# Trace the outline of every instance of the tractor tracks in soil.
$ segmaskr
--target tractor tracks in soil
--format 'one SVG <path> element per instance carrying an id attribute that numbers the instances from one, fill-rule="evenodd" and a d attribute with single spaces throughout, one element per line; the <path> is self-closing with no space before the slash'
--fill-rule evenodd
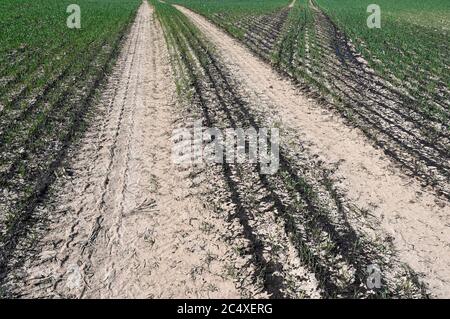
<path id="1" fill-rule="evenodd" d="M 132 298 L 191 297 L 276 297 L 280 298 L 323 297 L 370 297 L 375 293 L 366 288 L 367 266 L 376 263 L 382 267 L 384 296 L 424 297 L 420 281 L 426 282 L 432 296 L 450 296 L 448 240 L 449 204 L 422 188 L 418 182 L 403 174 L 357 130 L 349 128 L 339 117 L 302 95 L 290 80 L 281 77 L 265 62 L 254 56 L 248 49 L 199 15 L 185 8 L 176 6 L 201 32 L 201 36 L 185 29 L 171 39 L 154 14 L 154 9 L 144 2 L 140 8 L 113 73 L 86 134 L 69 152 L 68 161 L 43 202 L 34 212 L 36 223 L 33 231 L 17 245 L 17 254 L 9 261 L 7 274 L 1 285 L 8 295 L 18 297 Z M 171 158 L 171 136 L 173 128 L 188 127 L 199 119 L 208 127 L 279 127 L 282 135 L 279 172 L 274 175 L 261 174 L 259 165 L 243 163 L 187 167 L 173 166 Z M 189 104 L 176 98 L 176 78 L 192 75 Z M 179 56 L 176 46 L 184 48 L 189 55 Z"/>
<path id="2" fill-rule="evenodd" d="M 173 124 L 177 117 L 176 108 L 175 84 L 171 71 L 167 49 L 161 28 L 149 4 L 145 1 L 140 8 L 125 45 L 90 128 L 80 142 L 71 152 L 66 176 L 59 178 L 53 187 L 48 199 L 37 211 L 42 217 L 40 225 L 33 235 L 40 238 L 34 250 L 11 260 L 10 267 L 15 268 L 6 278 L 6 288 L 11 296 L 28 297 L 125 298 L 240 297 L 232 279 L 226 276 L 225 263 L 234 258 L 220 238 L 220 225 L 195 197 L 196 187 L 191 187 L 187 172 L 172 166 L 170 138 Z M 209 230 L 203 225 L 213 225 Z"/>
<path id="3" fill-rule="evenodd" d="M 276 113 L 283 126 L 297 132 L 311 153 L 318 157 L 328 167 L 335 167 L 332 178 L 337 181 L 337 187 L 343 191 L 351 204 L 363 209 L 367 209 L 375 218 L 381 229 L 387 233 L 400 258 L 419 273 L 424 274 L 424 279 L 430 286 L 432 294 L 445 297 L 449 292 L 449 267 L 450 261 L 447 257 L 449 232 L 448 228 L 450 207 L 446 201 L 438 198 L 432 193 L 423 189 L 419 182 L 403 174 L 379 149 L 375 149 L 360 131 L 348 127 L 343 121 L 302 95 L 290 81 L 282 78 L 267 64 L 257 58 L 242 45 L 201 16 L 183 7 L 177 6 L 179 10 L 189 17 L 209 41 L 214 44 L 220 53 L 220 58 L 230 71 L 230 75 L 237 80 L 238 91 L 249 99 L 254 107 L 253 112 L 264 105 L 269 105 L 267 114 Z"/>

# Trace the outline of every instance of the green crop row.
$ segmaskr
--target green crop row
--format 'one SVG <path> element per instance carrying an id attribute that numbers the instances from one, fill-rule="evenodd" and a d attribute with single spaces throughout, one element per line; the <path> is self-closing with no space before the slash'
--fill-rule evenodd
<path id="1" fill-rule="evenodd" d="M 67 28 L 66 21 L 69 14 L 65 11 L 72 1 L 50 1 L 13 0 L 0 2 L 0 26 L 2 30 L 0 37 L 0 80 L 3 84 L 0 90 L 0 102 L 5 106 L 14 94 L 24 88 L 30 91 L 43 84 L 63 67 L 78 60 L 82 60 L 89 50 L 96 50 L 106 40 L 110 42 L 113 36 L 118 34 L 123 27 L 127 24 L 139 1 L 135 0 L 122 1 L 118 0 L 107 1 L 103 0 L 92 1 L 82 0 L 77 2 L 81 10 L 81 29 L 77 30 Z"/>
<path id="2" fill-rule="evenodd" d="M 229 165 L 225 163 L 221 172 L 227 189 L 232 191 L 230 198 L 237 212 L 233 217 L 243 225 L 243 236 L 249 240 L 251 248 L 246 253 L 252 256 L 255 267 L 255 276 L 261 276 L 267 290 L 274 296 L 278 296 L 277 288 L 270 286 L 270 279 L 273 274 L 271 259 L 260 258 L 260 249 L 270 242 L 252 225 L 248 227 L 247 216 L 257 216 L 259 204 L 253 192 L 257 188 L 257 194 L 268 194 L 275 207 L 274 214 L 286 224 L 284 229 L 294 246 L 305 268 L 314 274 L 324 297 L 356 297 L 383 298 L 391 296 L 414 296 L 419 292 L 409 273 L 406 279 L 413 289 L 407 289 L 389 284 L 376 293 L 369 292 L 359 283 L 364 279 L 367 260 L 384 260 L 381 251 L 386 252 L 386 248 L 379 245 L 357 232 L 345 222 L 341 224 L 348 216 L 342 208 L 342 202 L 333 187 L 333 181 L 327 178 L 324 182 L 311 179 L 307 176 L 319 176 L 318 170 L 313 174 L 307 173 L 315 165 L 290 156 L 284 147 L 280 150 L 280 171 L 269 177 L 255 173 L 256 167 L 249 167 L 244 164 Z M 173 7 L 155 0 L 150 0 L 156 9 L 156 13 L 162 25 L 169 48 L 181 98 L 188 98 L 189 115 L 200 113 L 207 126 L 215 126 L 219 125 L 243 127 L 249 123 L 254 127 L 262 127 L 268 119 L 265 114 L 259 114 L 240 96 L 231 75 L 220 59 L 213 47 L 187 18 Z M 342 281 L 341 276 L 336 276 L 343 264 L 352 265 L 356 270 L 351 279 Z M 292 296 L 298 296 L 302 292 L 295 289 L 298 285 L 293 285 L 282 292 Z M 245 187 L 246 180 L 252 178 L 252 190 Z M 353 238 L 352 243 L 346 243 L 347 238 Z M 261 214 L 271 214 L 268 209 Z M 221 198 L 221 202 L 229 200 Z"/>
<path id="3" fill-rule="evenodd" d="M 445 121 L 449 120 L 448 113 L 450 94 L 450 38 L 449 34 L 450 18 L 450 2 L 443 0 L 418 1 L 410 0 L 399 0 L 395 1 L 383 0 L 375 2 L 380 6 L 381 28 L 368 28 L 366 21 L 369 15 L 366 8 L 374 1 L 366 0 L 342 0 L 338 1 L 326 0 L 316 0 L 318 4 L 354 42 L 358 49 L 378 73 L 392 80 L 394 76 L 399 84 L 409 83 L 411 94 L 421 102 L 424 110 L 441 117 Z M 447 112 L 435 108 L 430 104 L 430 100 L 436 100 L 447 107 Z"/>
<path id="4" fill-rule="evenodd" d="M 203 15 L 218 25 L 237 38 L 242 39 L 246 30 L 239 26 L 239 22 L 276 12 L 287 6 L 292 1 L 286 0 L 275 0 L 271 1 L 263 0 L 229 0 L 225 1 L 215 0 L 206 1 L 198 0 L 170 0 L 166 2 L 185 6 Z"/>
<path id="5" fill-rule="evenodd" d="M 211 16 L 217 13 L 226 13 L 238 16 L 257 15 L 266 14 L 269 12 L 280 9 L 287 6 L 292 1 L 286 0 L 274 0 L 270 1 L 264 0 L 228 0 L 224 1 L 218 0 L 210 0 L 206 1 L 200 0 L 170 0 L 166 3 L 174 3 L 186 6 L 207 16 Z"/>
<path id="6" fill-rule="evenodd" d="M 450 175 L 447 159 L 450 153 L 449 140 L 450 136 L 449 43 L 446 23 L 439 23 L 448 19 L 448 4 L 439 0 L 432 0 L 421 6 L 419 2 L 399 0 L 395 5 L 388 0 L 379 2 L 381 9 L 381 29 L 369 28 L 367 24 L 369 1 L 297 0 L 295 6 L 289 9 L 288 17 L 273 23 L 287 7 L 287 3 L 271 7 L 276 2 L 264 1 L 255 3 L 266 10 L 251 10 L 235 13 L 231 7 L 233 1 L 208 1 L 201 5 L 199 1 L 174 0 L 204 15 L 239 39 L 258 55 L 268 49 L 267 42 L 276 43 L 269 55 L 265 52 L 262 56 L 270 59 L 277 69 L 288 74 L 315 97 L 336 109 L 353 125 L 359 127 L 371 139 L 404 167 L 436 187 L 437 191 L 447 195 L 445 179 Z M 427 23 L 422 18 L 416 21 L 411 17 L 419 17 L 422 13 L 436 19 Z M 267 41 L 254 41 L 253 33 Z M 229 6 L 229 10 L 222 9 Z"/>
<path id="7" fill-rule="evenodd" d="M 420 1 L 402 0 L 397 1 L 383 0 L 376 2 L 381 7 L 381 29 L 367 27 L 368 12 L 366 7 L 374 1 L 364 0 L 319 0 L 315 1 L 299 0 L 291 11 L 287 22 L 289 26 L 284 29 L 284 38 L 280 43 L 280 47 L 274 49 L 273 62 L 280 65 L 280 54 L 290 54 L 294 51 L 301 57 L 309 41 L 314 42 L 317 25 L 310 7 L 314 5 L 323 10 L 355 46 L 357 51 L 369 62 L 370 67 L 387 80 L 405 89 L 416 101 L 425 115 L 436 119 L 442 124 L 449 123 L 450 93 L 450 52 L 448 28 L 450 24 L 450 2 L 443 0 Z M 168 2 L 184 5 L 205 16 L 239 39 L 243 39 L 247 30 L 242 28 L 242 21 L 251 21 L 259 17 L 279 11 L 287 6 L 290 1 L 266 0 L 256 1 L 212 0 L 208 1 L 194 0 L 172 0 Z M 296 70 L 288 69 L 289 73 L 296 73 L 305 77 L 305 69 Z M 286 46 L 297 46 L 289 53 Z M 305 38 L 304 30 L 309 32 Z"/>
<path id="8" fill-rule="evenodd" d="M 68 29 L 66 22 L 69 15 L 66 10 L 71 1 L 37 0 L 12 0 L 0 2 L 0 26 L 2 30 L 0 37 L 0 94 L 0 268 L 3 266 L 10 250 L 14 248 L 16 236 L 19 230 L 23 230 L 30 213 L 53 180 L 67 149 L 82 129 L 85 118 L 97 101 L 98 89 L 109 72 L 118 54 L 125 35 L 140 3 L 140 0 L 81 0 L 77 2 L 81 10 L 81 29 Z"/>

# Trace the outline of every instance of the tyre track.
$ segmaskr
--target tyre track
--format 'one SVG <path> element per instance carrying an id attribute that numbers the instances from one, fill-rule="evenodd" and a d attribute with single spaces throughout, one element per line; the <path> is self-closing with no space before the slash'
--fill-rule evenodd
<path id="1" fill-rule="evenodd" d="M 228 215 L 231 233 L 229 238 L 248 260 L 245 268 L 249 270 L 239 275 L 242 287 L 249 281 L 261 286 L 262 292 L 270 297 L 316 297 L 320 295 L 327 297 L 353 297 L 390 295 L 401 296 L 416 296 L 418 284 L 412 276 L 401 269 L 401 265 L 389 253 L 389 248 L 383 253 L 377 252 L 377 247 L 385 247 L 376 238 L 372 244 L 361 231 L 361 226 L 356 230 L 348 222 L 348 205 L 342 203 L 323 169 L 311 160 L 311 155 L 302 148 L 303 154 L 290 154 L 289 148 L 283 146 L 280 171 L 273 177 L 262 176 L 257 165 L 223 163 L 220 168 L 210 172 L 211 193 L 209 197 L 218 214 Z M 189 113 L 193 105 L 198 107 L 199 116 L 207 127 L 271 127 L 273 106 L 261 95 L 256 101 L 248 101 L 248 93 L 236 90 L 240 85 L 229 76 L 227 67 L 217 60 L 214 48 L 203 39 L 181 14 L 166 7 L 159 9 L 171 12 L 170 23 L 164 14 L 161 19 L 167 28 L 167 36 L 174 49 L 174 61 L 182 70 L 175 73 L 186 75 L 182 82 L 188 82 L 195 93 L 189 93 Z M 368 291 L 364 285 L 366 275 L 364 267 L 374 262 L 384 265 L 385 287 L 381 294 Z M 411 290 L 400 287 L 403 280 L 411 284 Z M 294 150 L 303 146 L 295 145 Z M 293 140 L 299 140 L 298 135 Z"/>
<path id="2" fill-rule="evenodd" d="M 103 95 L 98 112 L 92 119 L 92 125 L 78 146 L 72 150 L 73 158 L 67 171 L 71 175 L 60 178 L 53 188 L 51 196 L 38 210 L 47 220 L 42 220 L 36 234 L 39 238 L 32 251 L 26 255 L 22 266 L 9 273 L 6 281 L 9 295 L 25 297 L 125 298 L 180 297 L 239 297 L 240 293 L 231 279 L 224 275 L 224 261 L 233 254 L 217 234 L 226 232 L 221 225 L 203 206 L 195 194 L 202 189 L 191 187 L 188 177 L 189 172 L 172 168 L 170 136 L 173 123 L 177 118 L 174 95 L 175 89 L 162 30 L 147 2 L 143 2 L 110 82 Z M 202 230 L 202 222 L 214 225 L 216 233 Z"/>
<path id="3" fill-rule="evenodd" d="M 445 255 L 448 245 L 449 231 L 444 225 L 448 223 L 449 209 L 448 205 L 431 194 L 423 191 L 418 183 L 402 174 L 386 159 L 380 151 L 373 149 L 360 133 L 348 129 L 342 122 L 299 95 L 289 82 L 279 78 L 268 66 L 254 58 L 243 46 L 237 43 L 202 17 L 185 8 L 176 6 L 181 11 L 187 15 L 202 32 L 219 50 L 225 63 L 230 65 L 233 77 L 239 80 L 242 91 L 254 96 L 255 104 L 260 104 L 262 100 L 267 100 L 280 112 L 283 123 L 289 127 L 293 128 L 302 136 L 302 140 L 311 141 L 310 147 L 314 153 L 318 154 L 323 162 L 337 165 L 335 176 L 339 181 L 339 188 L 346 190 L 349 199 L 360 207 L 369 209 L 374 214 L 382 228 L 390 234 L 395 248 L 400 252 L 400 257 L 417 271 L 424 274 L 426 282 L 430 285 L 432 293 L 441 296 L 448 295 L 448 279 L 449 260 Z"/>

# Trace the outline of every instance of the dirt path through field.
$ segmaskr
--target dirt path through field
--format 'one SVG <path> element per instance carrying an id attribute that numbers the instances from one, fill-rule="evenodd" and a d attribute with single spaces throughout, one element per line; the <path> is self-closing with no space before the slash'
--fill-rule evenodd
<path id="1" fill-rule="evenodd" d="M 175 6 L 189 18 L 219 50 L 223 59 L 229 66 L 233 74 L 241 83 L 241 90 L 254 97 L 255 101 L 267 100 L 276 106 L 284 124 L 298 131 L 306 140 L 311 141 L 310 149 L 320 156 L 322 160 L 330 165 L 338 165 L 335 175 L 340 181 L 340 188 L 346 190 L 349 198 L 360 207 L 367 208 L 378 220 L 381 227 L 389 233 L 400 257 L 416 271 L 424 275 L 424 279 L 433 295 L 443 297 L 450 297 L 450 207 L 446 201 L 437 198 L 430 192 L 423 190 L 418 182 L 402 174 L 382 152 L 374 148 L 360 132 L 345 125 L 343 121 L 330 112 L 324 110 L 311 100 L 299 94 L 297 89 L 288 81 L 279 77 L 270 66 L 254 56 L 248 49 L 201 16 L 181 6 Z"/>
<path id="2" fill-rule="evenodd" d="M 109 84 L 103 95 L 99 112 L 77 150 L 73 150 L 70 174 L 56 183 L 51 205 L 43 208 L 48 210 L 48 230 L 36 249 L 39 253 L 10 275 L 9 282 L 14 295 L 28 297 L 133 298 L 240 297 L 233 281 L 224 276 L 224 264 L 231 259 L 228 247 L 219 239 L 221 223 L 216 221 L 196 198 L 194 192 L 199 190 L 191 186 L 188 173 L 173 167 L 171 159 L 171 136 L 173 124 L 177 117 L 175 105 L 175 87 L 163 32 L 149 4 L 145 1 L 140 8 Z M 213 231 L 204 231 L 206 222 L 215 227 Z"/>

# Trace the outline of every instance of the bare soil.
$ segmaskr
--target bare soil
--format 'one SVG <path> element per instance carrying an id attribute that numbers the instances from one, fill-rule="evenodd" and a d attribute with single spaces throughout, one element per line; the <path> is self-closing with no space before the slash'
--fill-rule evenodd
<path id="1" fill-rule="evenodd" d="M 312 101 L 302 96 L 290 82 L 282 78 L 267 64 L 258 59 L 242 45 L 201 16 L 183 7 L 176 7 L 188 16 L 210 41 L 218 48 L 223 60 L 229 67 L 234 77 L 238 79 L 243 90 L 258 100 L 269 100 L 279 113 L 283 124 L 298 131 L 303 139 L 310 142 L 309 148 L 330 166 L 336 165 L 335 176 L 351 201 L 363 208 L 367 208 L 376 218 L 381 227 L 392 236 L 393 243 L 401 258 L 416 271 L 424 275 L 424 280 L 428 283 L 433 294 L 444 298 L 450 294 L 450 270 L 449 245 L 450 231 L 448 227 L 450 208 L 447 201 L 438 198 L 421 187 L 419 182 L 403 174 L 379 149 L 375 149 L 358 130 L 351 129 L 332 113 L 324 110 Z"/>
<path id="2" fill-rule="evenodd" d="M 400 297 L 450 297 L 450 207 L 447 201 L 421 186 L 419 181 L 407 176 L 359 130 L 349 127 L 340 116 L 324 108 L 306 96 L 288 79 L 280 75 L 266 62 L 203 17 L 183 7 L 175 6 L 198 27 L 204 38 L 196 38 L 198 48 L 189 47 L 193 60 L 184 59 L 184 64 L 175 65 L 176 49 L 167 45 L 163 30 L 151 7 L 144 1 L 128 36 L 117 63 L 82 139 L 70 149 L 68 159 L 45 198 L 33 212 L 34 230 L 21 239 L 2 279 L 1 294 L 14 297 L 89 298 L 274 298 L 369 297 L 375 293 L 365 288 L 366 266 L 375 263 L 381 265 L 385 295 Z M 197 120 L 210 127 L 279 127 L 282 135 L 279 174 L 261 175 L 258 165 L 245 163 L 187 167 L 173 165 L 171 134 L 175 128 L 191 126 Z M 182 101 L 176 94 L 176 82 L 184 73 L 193 76 L 190 102 Z M 261 24 L 255 27 L 263 37 L 267 32 Z M 285 11 L 273 21 L 283 24 Z M 217 50 L 210 51 L 206 42 L 213 44 Z M 421 281 L 427 284 L 426 291 L 422 289 Z M 180 35 L 179 41 L 188 41 Z"/>
<path id="3" fill-rule="evenodd" d="M 102 97 L 99 113 L 93 120 L 93 124 L 79 144 L 79 148 L 72 151 L 70 164 L 65 173 L 54 186 L 51 198 L 41 207 L 42 215 L 49 215 L 36 236 L 43 235 L 36 248 L 38 252 L 29 258 L 7 280 L 13 296 L 28 297 L 123 298 L 190 298 L 237 297 L 241 296 L 232 279 L 226 276 L 225 264 L 234 255 L 218 236 L 221 225 L 194 195 L 196 191 L 187 177 L 189 172 L 172 167 L 170 138 L 176 115 L 175 84 L 169 62 L 167 49 L 161 28 L 148 3 L 143 2 L 110 82 Z M 209 231 L 205 231 L 205 225 L 213 225 Z"/>

